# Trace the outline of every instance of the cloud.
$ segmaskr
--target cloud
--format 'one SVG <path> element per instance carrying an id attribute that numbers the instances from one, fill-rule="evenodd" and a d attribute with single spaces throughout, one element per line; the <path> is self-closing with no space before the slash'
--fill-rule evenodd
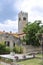
<path id="1" fill-rule="evenodd" d="M 43 0 L 0 0 L 0 30 L 10 31 L 10 30 L 14 32 L 18 31 L 18 24 L 17 26 L 18 22 L 18 19 L 17 21 L 18 15 L 18 14 L 21 10 L 28 13 L 28 20 L 29 22 L 33 22 L 35 20 L 40 20 L 38 19 L 42 20 L 43 23 Z"/>
<path id="2" fill-rule="evenodd" d="M 10 19 L 11 20 L 16 20 L 17 15 L 17 11 L 15 5 L 13 9 L 13 6 L 15 4 L 15 0 L 0 0 L 0 22 L 4 22 L 2 21 Z"/>
<path id="3" fill-rule="evenodd" d="M 43 0 L 22 0 L 24 1 L 20 1 L 20 6 L 18 2 L 16 5 L 17 9 L 19 9 L 20 12 L 21 10 L 25 12 L 28 12 L 28 21 L 32 21 L 37 20 L 39 19 L 43 21 Z"/>
<path id="4" fill-rule="evenodd" d="M 43 21 L 42 15 L 43 17 L 43 0 L 17 0 L 19 1 L 15 0 L 0 0 L 0 12 L 1 10 L 0 15 L 0 22 L 5 20 L 9 20 L 9 19 L 14 21 L 15 20 L 17 19 L 18 14 L 21 10 L 25 12 L 28 12 L 28 21 L 33 21 L 37 19 L 42 19 Z"/>
<path id="5" fill-rule="evenodd" d="M 10 20 L 6 20 L 6 21 L 3 22 L 5 23 L 0 23 L 0 29 L 1 31 L 5 30 L 6 32 L 10 32 L 10 31 L 14 32 L 18 32 L 18 25 L 17 20 L 15 21 Z"/>

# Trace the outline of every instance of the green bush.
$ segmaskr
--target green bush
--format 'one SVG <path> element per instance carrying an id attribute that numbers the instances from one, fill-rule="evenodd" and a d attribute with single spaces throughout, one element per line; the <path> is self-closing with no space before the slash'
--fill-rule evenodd
<path id="1" fill-rule="evenodd" d="M 6 54 L 10 53 L 10 48 L 9 47 L 5 47 L 5 52 Z"/>
<path id="2" fill-rule="evenodd" d="M 3 54 L 5 50 L 5 45 L 0 43 L 0 54 Z"/>
<path id="3" fill-rule="evenodd" d="M 23 53 L 23 48 L 24 47 L 20 46 L 20 53 Z"/>
<path id="4" fill-rule="evenodd" d="M 15 45 L 15 47 L 13 49 L 14 52 L 17 53 L 23 53 L 23 48 L 24 47 L 20 46 Z"/>
<path id="5" fill-rule="evenodd" d="M 13 49 L 13 50 L 15 53 L 19 53 L 20 52 L 20 48 L 16 45 Z"/>
<path id="6" fill-rule="evenodd" d="M 0 44 L 0 54 L 3 54 L 10 53 L 10 48 L 5 46 L 5 44 L 1 43 Z"/>

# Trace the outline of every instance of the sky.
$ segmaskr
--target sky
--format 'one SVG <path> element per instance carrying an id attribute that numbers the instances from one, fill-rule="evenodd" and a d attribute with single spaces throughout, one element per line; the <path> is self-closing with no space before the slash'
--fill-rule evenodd
<path id="1" fill-rule="evenodd" d="M 43 0 L 0 0 L 0 31 L 4 31 L 9 32 L 11 31 L 17 33 L 18 31 L 18 13 L 21 11 L 29 13 L 28 14 L 28 21 L 31 22 L 35 21 L 36 20 L 41 20 L 43 25 Z"/>

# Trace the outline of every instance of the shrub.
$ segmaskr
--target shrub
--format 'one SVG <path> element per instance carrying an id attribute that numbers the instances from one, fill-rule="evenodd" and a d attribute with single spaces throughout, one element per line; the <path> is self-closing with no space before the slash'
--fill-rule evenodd
<path id="1" fill-rule="evenodd" d="M 18 46 L 16 45 L 13 49 L 14 52 L 17 53 L 23 53 L 23 47 L 22 46 Z"/>
<path id="2" fill-rule="evenodd" d="M 13 49 L 13 50 L 15 53 L 19 53 L 19 49 L 20 50 L 18 46 L 16 44 L 14 48 Z"/>
<path id="3" fill-rule="evenodd" d="M 24 47 L 20 46 L 20 53 L 23 53 L 23 48 Z"/>
<path id="4" fill-rule="evenodd" d="M 10 53 L 10 48 L 5 46 L 5 44 L 1 43 L 0 44 L 0 54 L 3 54 Z"/>
<path id="5" fill-rule="evenodd" d="M 0 44 L 0 54 L 3 54 L 5 50 L 5 45 L 4 44 Z"/>
<path id="6" fill-rule="evenodd" d="M 5 53 L 8 53 L 6 54 L 10 53 L 10 48 L 9 47 L 5 47 Z"/>

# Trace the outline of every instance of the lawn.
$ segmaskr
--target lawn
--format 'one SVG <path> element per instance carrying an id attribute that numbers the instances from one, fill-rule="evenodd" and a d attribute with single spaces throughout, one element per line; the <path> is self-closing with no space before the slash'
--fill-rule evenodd
<path id="1" fill-rule="evenodd" d="M 41 62 L 42 60 L 38 58 L 32 58 L 34 59 L 25 60 L 17 63 L 19 63 L 23 65 L 41 65 Z M 37 54 L 36 57 L 40 57 L 41 59 L 42 55 L 41 54 Z"/>
<path id="2" fill-rule="evenodd" d="M 41 59 L 39 59 L 33 58 L 35 59 L 31 59 L 19 62 L 18 63 L 25 65 L 40 65 L 41 61 Z"/>
<path id="3" fill-rule="evenodd" d="M 36 57 L 42 58 L 43 55 L 41 54 L 37 54 Z"/>

